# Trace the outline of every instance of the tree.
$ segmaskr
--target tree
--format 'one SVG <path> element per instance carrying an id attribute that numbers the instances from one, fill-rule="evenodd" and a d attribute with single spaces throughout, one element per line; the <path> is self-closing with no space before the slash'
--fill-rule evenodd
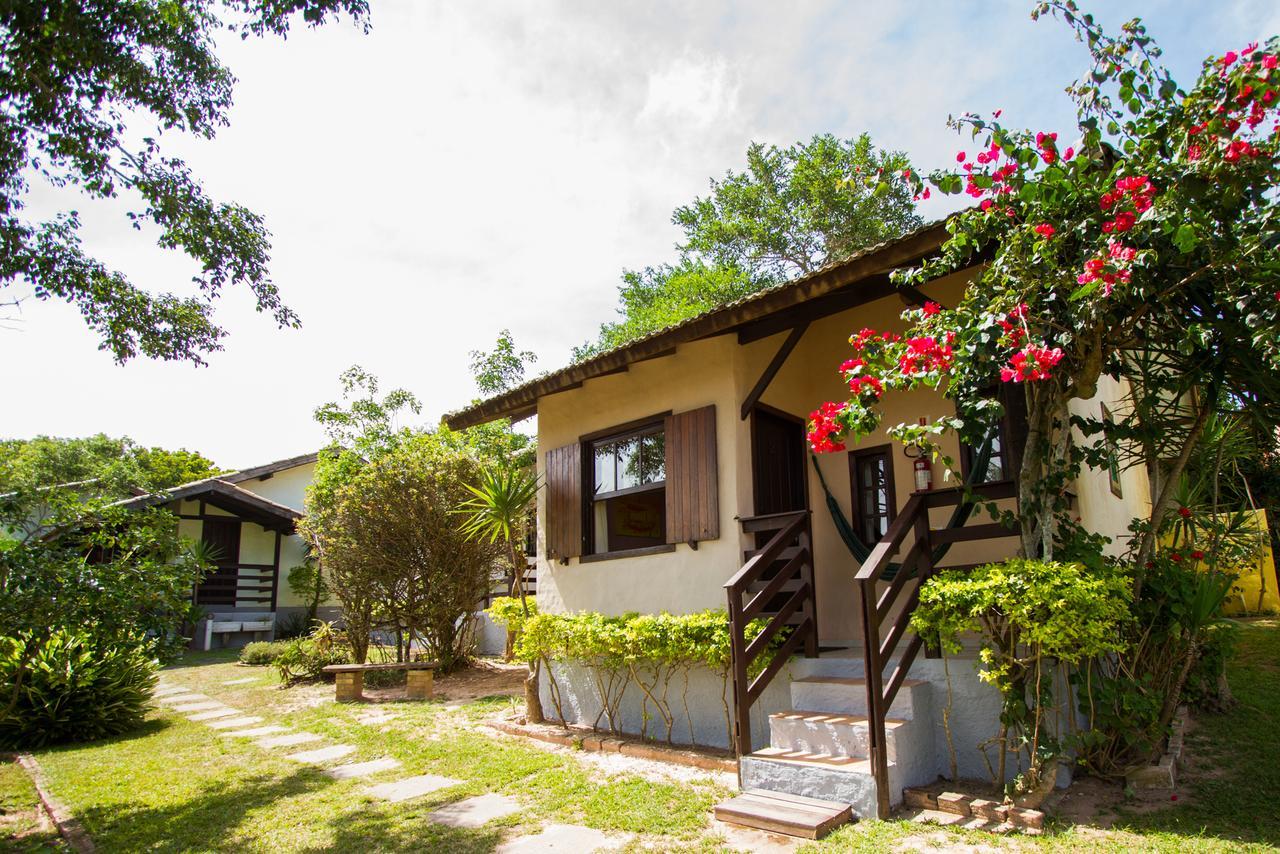
<path id="1" fill-rule="evenodd" d="M 0 697 L 0 719 L 16 706 L 29 663 L 41 655 L 56 637 L 87 637 L 98 651 L 141 650 L 144 658 L 170 659 L 184 645 L 178 629 L 191 617 L 190 592 L 209 563 L 180 540 L 175 517 L 165 510 L 128 511 L 100 499 L 85 500 L 77 491 L 60 500 L 47 495 L 68 490 L 44 490 L 46 503 L 55 510 L 39 531 L 25 532 L 26 512 L 33 501 L 21 491 L 0 495 L 0 534 L 0 639 L 14 660 L 6 665 L 5 696 Z"/>
<path id="2" fill-rule="evenodd" d="M 1135 633 L 1123 654 L 1099 661 L 1092 686 L 1117 702 L 1114 719 L 1147 746 L 1163 734 L 1214 599 L 1216 581 L 1186 568 L 1207 555 L 1160 545 L 1173 521 L 1195 515 L 1176 500 L 1186 470 L 1216 412 L 1238 412 L 1271 436 L 1280 422 L 1280 261 L 1277 254 L 1275 193 L 1280 172 L 1280 39 L 1207 59 L 1195 86 L 1185 92 L 1156 62 L 1159 52 L 1136 18 L 1112 38 L 1070 0 L 1038 5 L 1036 15 L 1059 15 L 1089 47 L 1093 63 L 1088 76 L 1068 90 L 1077 103 L 1079 143 L 1067 146 L 1054 132 L 1009 129 L 993 118 L 967 115 L 953 123 L 979 143 L 976 153 L 958 153 L 959 170 L 933 172 L 926 181 L 944 194 L 964 192 L 979 204 L 951 218 L 941 255 L 902 276 L 913 285 L 972 266 L 975 252 L 986 247 L 992 256 L 954 308 L 932 304 L 906 312 L 904 335 L 864 329 L 851 339 L 855 353 L 839 367 L 851 387 L 848 401 L 826 403 L 813 413 L 809 439 L 816 451 L 839 450 L 846 436 L 865 436 L 880 426 L 884 393 L 923 387 L 937 388 L 954 401 L 956 413 L 929 424 L 890 426 L 892 436 L 937 453 L 936 436 L 951 430 L 973 445 L 982 440 L 1002 406 L 987 390 L 1011 382 L 1025 397 L 1028 426 L 1020 472 L 1018 509 L 1004 518 L 1020 531 L 1023 556 L 1100 562 L 1100 542 L 1080 529 L 1070 512 L 1068 490 L 1083 464 L 1098 465 L 1099 457 L 1072 443 L 1073 428 L 1092 436 L 1108 428 L 1101 416 L 1072 416 L 1071 402 L 1093 398 L 1104 373 L 1129 385 L 1132 402 L 1117 414 L 1116 436 L 1131 445 L 1156 490 L 1150 514 L 1131 523 L 1136 538 L 1127 565 L 1133 587 Z M 909 171 L 897 182 L 923 194 L 926 179 Z M 1129 711 L 1155 699 L 1150 720 Z"/>
<path id="3" fill-rule="evenodd" d="M 908 187 L 893 184 L 886 190 L 870 190 L 862 176 L 900 173 L 911 165 L 903 152 L 876 151 L 868 133 L 842 140 L 828 134 L 815 136 L 807 143 L 798 143 L 784 149 L 753 142 L 747 150 L 747 170 L 711 182 L 711 194 L 676 209 L 671 220 L 683 229 L 686 241 L 679 249 L 721 267 L 743 269 L 762 279 L 778 281 L 809 273 L 831 260 L 842 258 L 861 248 L 896 237 L 920 225 Z"/>
<path id="4" fill-rule="evenodd" d="M 471 370 L 477 386 L 482 394 L 493 395 L 504 392 L 524 382 L 526 368 L 537 361 L 536 354 L 531 351 L 518 351 L 511 333 L 509 329 L 503 329 L 499 335 L 493 350 L 487 352 L 479 350 L 471 351 Z"/>
<path id="5" fill-rule="evenodd" d="M 466 517 L 461 530 L 469 539 L 501 544 L 505 549 L 508 568 L 509 595 L 519 600 L 524 618 L 528 618 L 530 611 L 524 586 L 525 560 L 521 546 L 535 508 L 538 489 L 538 477 L 532 469 L 507 463 L 482 469 L 475 483 L 463 484 L 472 495 L 457 510 Z M 536 723 L 543 720 L 539 689 L 538 662 L 530 664 L 526 685 L 526 704 L 528 719 Z M 508 628 L 505 657 L 511 658 L 515 639 L 513 630 Z"/>
<path id="6" fill-rule="evenodd" d="M 404 441 L 364 466 L 336 492 L 336 506 L 324 526 L 310 529 L 325 545 L 325 558 L 335 591 L 345 604 L 348 590 L 372 599 L 375 622 L 391 626 L 405 637 L 402 654 L 416 641 L 448 672 L 466 660 L 464 623 L 488 589 L 502 549 L 494 543 L 468 537 L 460 530 L 455 513 L 469 494 L 464 484 L 475 481 L 480 467 L 475 457 L 446 436 L 423 434 Z"/>
<path id="7" fill-rule="evenodd" d="M 793 277 L 803 275 L 859 249 L 897 236 L 920 225 L 910 188 L 892 183 L 870 190 L 862 178 L 903 171 L 910 167 L 904 153 L 877 151 L 866 134 L 843 140 L 828 134 L 783 149 L 752 142 L 747 151 L 747 170 L 711 182 L 711 193 L 673 211 L 672 221 L 685 232 L 676 263 L 623 272 L 618 321 L 602 325 L 596 340 L 574 350 L 574 358 L 579 361 Z"/>
<path id="8" fill-rule="evenodd" d="M 638 271 L 624 271 L 619 293 L 620 305 L 618 310 L 621 320 L 601 325 L 597 339 L 573 350 L 574 361 L 580 361 L 607 350 L 621 346 L 646 335 L 737 299 L 747 296 L 772 283 L 771 279 L 755 276 L 737 265 L 711 266 L 700 260 L 685 257 L 675 265 L 662 265 Z"/>
<path id="9" fill-rule="evenodd" d="M 366 0 L 223 0 L 195 3 L 139 3 L 126 0 L 58 0 L 42 3 L 0 4 L 0 244 L 0 290 L 26 284 L 37 299 L 70 302 L 118 363 L 139 356 L 203 364 L 205 355 L 219 349 L 227 332 L 212 320 L 213 303 L 225 286 L 248 286 L 260 310 L 271 314 L 280 327 L 297 327 L 299 319 L 284 303 L 268 272 L 270 236 L 261 217 L 240 205 L 211 199 L 185 161 L 164 152 L 164 135 L 187 134 L 210 140 L 228 121 L 234 78 L 213 52 L 218 36 L 286 36 L 298 13 L 313 28 L 345 13 L 367 28 Z M 135 229 L 155 229 L 160 248 L 181 250 L 199 264 L 194 297 L 150 293 L 82 248 L 78 211 L 66 209 L 47 222 L 33 222 L 24 215 L 33 175 L 57 189 L 72 189 L 91 199 L 130 198 L 136 205 L 127 215 Z"/>

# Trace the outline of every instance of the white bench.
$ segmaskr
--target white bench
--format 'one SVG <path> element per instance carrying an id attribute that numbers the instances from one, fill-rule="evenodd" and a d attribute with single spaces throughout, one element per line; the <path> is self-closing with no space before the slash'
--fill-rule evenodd
<path id="1" fill-rule="evenodd" d="M 214 634 L 232 634 L 242 632 L 250 632 L 254 634 L 254 640 L 272 640 L 274 635 L 275 612 L 244 614 L 210 613 L 205 622 L 204 649 L 214 649 L 212 643 Z M 260 637 L 265 634 L 265 638 Z"/>

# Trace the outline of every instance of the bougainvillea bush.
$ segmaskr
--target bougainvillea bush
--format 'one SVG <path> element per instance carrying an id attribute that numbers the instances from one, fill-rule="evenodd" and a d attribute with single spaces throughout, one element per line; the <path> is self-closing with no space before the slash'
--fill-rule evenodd
<path id="1" fill-rule="evenodd" d="M 1033 16 L 1058 16 L 1088 46 L 1090 73 L 1066 90 L 1079 109 L 1074 129 L 1018 129 L 1001 122 L 1001 113 L 963 116 L 952 123 L 967 138 L 952 167 L 924 176 L 908 171 L 879 180 L 908 183 L 920 198 L 935 192 L 966 195 L 974 204 L 947 221 L 948 238 L 937 257 L 899 274 L 901 283 L 915 285 L 982 263 L 962 298 L 954 307 L 931 303 L 905 312 L 906 331 L 854 330 L 849 358 L 838 368 L 851 389 L 847 399 L 825 403 L 811 414 L 809 440 L 816 452 L 833 452 L 880 429 L 953 465 L 939 450 L 938 437 L 950 432 L 977 446 L 1003 410 L 994 388 L 1014 388 L 1026 397 L 1027 430 L 1020 468 L 1018 509 L 1002 515 L 1020 533 L 1023 556 L 1103 562 L 1099 539 L 1081 530 L 1069 506 L 1069 492 L 1082 467 L 1103 464 L 1096 444 L 1072 442 L 1073 430 L 1090 437 L 1103 429 L 1102 417 L 1072 414 L 1070 403 L 1093 398 L 1104 375 L 1118 379 L 1129 397 L 1108 431 L 1123 447 L 1126 465 L 1145 465 L 1154 492 L 1150 514 L 1133 522 L 1133 546 L 1126 562 L 1137 607 L 1162 546 L 1185 469 L 1214 414 L 1230 411 L 1272 430 L 1280 423 L 1280 255 L 1277 251 L 1276 190 L 1280 169 L 1280 41 L 1275 37 L 1207 58 L 1193 86 L 1183 89 L 1158 63 L 1159 51 L 1136 18 L 1113 37 L 1069 0 L 1040 3 Z M 887 393 L 923 387 L 936 389 L 955 402 L 955 412 L 924 424 L 882 425 L 881 401 Z M 1172 711 L 1165 696 L 1154 706 Z"/>

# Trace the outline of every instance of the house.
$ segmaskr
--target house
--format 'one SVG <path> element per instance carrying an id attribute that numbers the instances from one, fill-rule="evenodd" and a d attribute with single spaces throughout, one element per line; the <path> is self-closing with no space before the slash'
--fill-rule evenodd
<path id="1" fill-rule="evenodd" d="M 196 625 L 192 644 L 195 649 L 240 645 L 253 639 L 274 637 L 276 628 L 301 619 L 307 605 L 288 587 L 288 570 L 303 563 L 307 556 L 307 545 L 294 529 L 303 515 L 305 491 L 313 477 L 318 455 L 314 452 L 235 472 L 202 479 L 158 493 L 139 496 L 119 502 L 122 507 L 166 506 L 178 517 L 180 535 L 206 544 L 212 549 L 216 566 L 193 590 L 193 600 L 206 614 Z M 336 617 L 336 608 L 322 606 L 321 616 Z"/>
<path id="2" fill-rule="evenodd" d="M 970 566 L 1014 555 L 1018 539 L 961 500 L 938 466 L 909 458 L 883 433 L 811 462 L 805 436 L 805 416 L 825 400 L 843 400 L 848 390 L 836 369 L 850 354 L 848 338 L 862 327 L 902 331 L 902 309 L 927 299 L 954 306 L 980 265 L 913 289 L 898 289 L 888 274 L 937 253 L 948 234 L 939 222 L 540 378 L 445 417 L 454 430 L 501 418 L 537 417 L 539 472 L 545 484 L 538 503 L 537 599 L 544 612 L 686 613 L 719 606 L 739 628 L 757 616 L 772 620 L 762 635 L 734 644 L 731 695 L 732 735 L 725 730 L 720 677 L 703 673 L 689 699 L 694 741 L 736 749 L 743 786 L 848 803 L 861 815 L 882 815 L 901 800 L 903 786 L 931 782 L 949 770 L 948 731 L 962 777 L 988 776 L 980 745 L 997 731 L 998 696 L 966 663 L 931 658 L 906 626 L 919 576 L 937 567 Z M 1074 507 L 1086 529 L 1111 537 L 1113 550 L 1124 549 L 1129 519 L 1146 511 L 1151 492 L 1139 467 L 1085 472 L 1075 485 Z M 966 464 L 967 477 L 984 497 L 1007 506 L 1017 498 L 1011 475 L 1025 435 L 1014 396 L 984 449 L 966 449 L 947 436 L 942 449 Z M 885 425 L 941 416 L 953 406 L 935 391 L 887 394 Z M 558 676 L 570 722 L 592 723 L 601 707 L 590 682 L 569 668 Z M 1123 387 L 1104 376 L 1095 399 L 1075 402 L 1079 414 L 1123 408 Z M 624 728 L 639 732 L 642 699 L 632 695 L 623 705 Z M 764 650 L 784 624 L 793 630 L 776 657 Z M 828 491 L 848 525 L 844 536 L 828 506 Z"/>

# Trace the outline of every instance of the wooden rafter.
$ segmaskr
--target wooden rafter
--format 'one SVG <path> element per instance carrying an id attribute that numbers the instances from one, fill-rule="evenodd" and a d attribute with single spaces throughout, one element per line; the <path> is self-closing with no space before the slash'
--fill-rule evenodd
<path id="1" fill-rule="evenodd" d="M 792 328 L 789 334 L 764 370 L 754 386 L 743 402 L 741 408 L 741 420 L 746 419 L 787 359 L 809 326 L 807 321 Z"/>

